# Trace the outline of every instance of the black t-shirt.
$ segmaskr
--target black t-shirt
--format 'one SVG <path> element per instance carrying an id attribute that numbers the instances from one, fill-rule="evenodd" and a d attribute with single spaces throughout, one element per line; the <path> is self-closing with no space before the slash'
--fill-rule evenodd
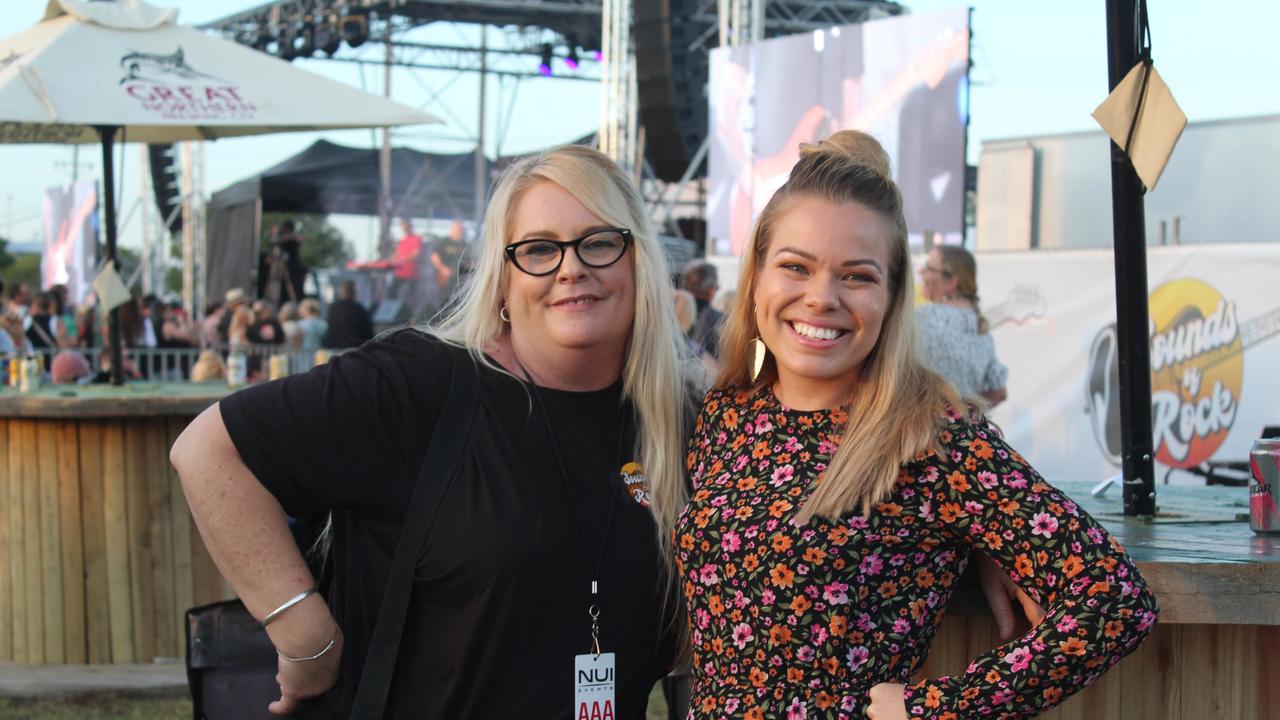
<path id="1" fill-rule="evenodd" d="M 652 514 L 632 499 L 618 470 L 633 458 L 634 428 L 619 383 L 602 391 L 579 393 L 540 389 L 536 395 L 505 374 L 481 367 L 479 406 L 458 473 L 444 497 L 419 564 L 388 706 L 390 718 L 569 718 L 572 712 L 574 656 L 590 650 L 589 578 L 575 504 L 591 541 L 592 559 L 598 554 L 610 507 L 614 508 L 599 577 L 602 650 L 617 656 L 617 718 L 643 718 L 649 690 L 671 665 L 677 600 L 668 600 Z M 291 515 L 333 510 L 332 580 L 326 594 L 347 638 L 338 685 L 323 699 L 308 704 L 305 717 L 345 717 L 352 702 L 411 491 L 442 407 L 449 380 L 449 348 L 415 331 L 402 331 L 336 358 L 310 372 L 242 391 L 221 401 L 221 413 L 233 441 L 247 465 Z M 572 490 L 572 500 L 537 402 L 543 399 Z"/>

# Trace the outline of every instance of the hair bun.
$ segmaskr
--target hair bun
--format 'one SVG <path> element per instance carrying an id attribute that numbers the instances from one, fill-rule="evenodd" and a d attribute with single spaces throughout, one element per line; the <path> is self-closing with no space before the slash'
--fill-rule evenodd
<path id="1" fill-rule="evenodd" d="M 819 154 L 842 157 L 858 165 L 872 169 L 887 179 L 891 178 L 891 166 L 888 154 L 877 140 L 869 134 L 856 130 L 840 130 L 823 140 L 814 144 L 804 143 L 800 144 L 800 157 L 804 158 Z"/>

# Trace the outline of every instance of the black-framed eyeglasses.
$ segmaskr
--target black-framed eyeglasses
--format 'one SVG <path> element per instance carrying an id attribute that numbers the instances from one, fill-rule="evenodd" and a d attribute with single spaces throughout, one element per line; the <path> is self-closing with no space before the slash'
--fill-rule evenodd
<path id="1" fill-rule="evenodd" d="M 529 239 L 509 244 L 505 248 L 506 254 L 512 263 L 521 271 L 534 276 L 544 276 L 556 272 L 562 264 L 567 249 L 572 247 L 578 258 L 584 265 L 598 269 L 607 267 L 622 259 L 632 238 L 631 230 L 622 228 L 605 228 L 590 233 L 574 240 L 560 241 L 545 239 Z"/>

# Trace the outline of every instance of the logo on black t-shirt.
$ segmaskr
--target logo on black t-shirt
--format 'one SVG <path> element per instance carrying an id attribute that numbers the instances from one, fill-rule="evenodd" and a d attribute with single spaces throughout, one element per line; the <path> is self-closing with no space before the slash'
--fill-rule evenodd
<path id="1" fill-rule="evenodd" d="M 632 461 L 622 466 L 620 473 L 629 495 L 641 506 L 647 508 L 651 506 L 651 496 L 647 480 L 642 467 L 639 463 Z"/>

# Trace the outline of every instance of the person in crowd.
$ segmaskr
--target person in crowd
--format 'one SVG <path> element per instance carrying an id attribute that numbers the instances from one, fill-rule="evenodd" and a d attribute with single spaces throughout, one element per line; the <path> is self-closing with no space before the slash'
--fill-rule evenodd
<path id="1" fill-rule="evenodd" d="M 53 325 L 58 346 L 62 348 L 76 347 L 78 334 L 77 330 L 75 308 L 69 301 L 67 285 L 62 284 L 55 284 L 48 289 L 54 300 L 54 320 Z"/>
<path id="2" fill-rule="evenodd" d="M 357 347 L 373 337 L 372 319 L 368 310 L 355 299 L 355 283 L 348 280 L 341 283 L 338 290 L 338 299 L 330 305 L 328 312 L 327 329 L 322 338 L 322 347 L 339 349 Z"/>
<path id="3" fill-rule="evenodd" d="M 7 300 L 7 305 L 9 313 L 16 315 L 25 322 L 30 313 L 30 307 L 32 298 L 30 287 L 26 282 L 16 282 L 9 290 L 9 294 Z"/>
<path id="4" fill-rule="evenodd" d="M 718 274 L 714 265 L 704 260 L 696 260 L 687 264 L 682 274 L 682 284 L 685 290 L 692 294 L 697 304 L 697 316 L 691 335 L 710 356 L 718 359 L 720 331 L 725 316 L 711 305 L 718 288 Z"/>
<path id="5" fill-rule="evenodd" d="M 304 239 L 297 231 L 296 223 L 292 220 L 286 220 L 273 228 L 261 272 L 265 271 L 265 277 L 271 278 L 271 263 L 279 263 L 278 270 L 284 270 L 280 274 L 278 287 L 262 288 L 259 296 L 273 297 L 282 302 L 288 300 L 298 301 L 304 297 L 304 285 L 308 269 L 301 256 L 301 249 Z"/>
<path id="6" fill-rule="evenodd" d="M 281 698 L 271 711 L 310 717 L 348 717 L 407 501 L 437 422 L 454 362 L 475 362 L 481 393 L 458 475 L 445 494 L 420 558 L 386 716 L 423 718 L 576 717 L 572 689 L 575 658 L 592 649 L 592 617 L 598 621 L 600 650 L 613 656 L 617 718 L 642 720 L 651 687 L 674 664 L 680 606 L 665 570 L 675 518 L 684 503 L 683 449 L 688 407 L 664 260 L 639 193 L 625 172 L 596 150 L 573 145 L 521 160 L 504 171 L 488 208 L 475 275 L 458 304 L 429 333 L 413 328 L 382 336 L 311 371 L 234 393 L 199 416 L 181 435 L 171 454 L 206 546 L 253 616 L 260 619 L 287 605 L 266 630 L 280 653 Z M 331 512 L 330 581 L 324 595 L 305 593 L 315 582 L 289 533 L 285 515 Z M 331 315 L 329 332 L 342 334 L 345 321 Z M 339 303 L 353 304 L 353 287 L 345 286 Z"/>
<path id="7" fill-rule="evenodd" d="M 277 318 L 283 331 L 284 345 L 291 351 L 297 350 L 301 347 L 302 329 L 299 323 L 299 316 L 298 303 L 290 301 L 282 304 L 277 314 Z"/>
<path id="8" fill-rule="evenodd" d="M 169 348 L 193 348 L 198 346 L 198 334 L 196 326 L 190 319 L 181 304 L 177 302 L 162 303 L 162 318 L 158 342 L 160 347 Z"/>
<path id="9" fill-rule="evenodd" d="M 146 347 L 146 339 L 145 324 L 141 306 L 141 300 L 136 297 L 132 297 L 119 306 L 119 319 L 121 331 L 121 339 L 124 348 Z"/>
<path id="10" fill-rule="evenodd" d="M 37 297 L 32 307 L 25 335 L 32 347 L 38 350 L 52 350 L 58 347 L 57 340 L 55 298 L 50 292 L 42 292 Z"/>
<path id="11" fill-rule="evenodd" d="M 250 329 L 254 322 L 254 313 L 246 304 L 240 303 L 230 307 L 229 323 L 227 331 L 227 343 L 230 349 L 243 351 L 248 349 L 250 344 Z"/>
<path id="12" fill-rule="evenodd" d="M 199 383 L 225 379 L 226 367 L 221 355 L 214 350 L 206 349 L 201 352 L 191 370 L 190 381 Z"/>
<path id="13" fill-rule="evenodd" d="M 93 374 L 89 363 L 81 352 L 77 350 L 62 350 L 54 356 L 50 365 L 50 376 L 52 384 L 76 384 L 89 378 Z"/>
<path id="14" fill-rule="evenodd" d="M 719 370 L 717 363 L 691 335 L 696 321 L 697 311 L 694 296 L 686 290 L 674 289 L 673 294 L 674 309 L 678 326 L 682 333 L 682 353 L 691 359 L 696 358 L 701 371 L 698 375 L 700 389 L 705 390 L 710 380 L 718 374 Z"/>
<path id="15" fill-rule="evenodd" d="M 460 285 L 467 266 L 467 245 L 465 241 L 465 227 L 461 221 L 456 220 L 451 223 L 447 236 L 435 242 L 429 259 L 434 271 L 434 277 L 437 293 L 437 300 L 440 306 L 445 306 L 453 297 Z"/>
<path id="16" fill-rule="evenodd" d="M 742 266 L 737 299 L 725 327 L 723 373 L 704 401 L 687 454 L 693 496 L 676 527 L 677 559 L 690 618 L 693 660 L 691 718 L 928 718 L 1033 717 L 1090 683 L 1142 641 L 1157 621 L 1156 603 L 1134 564 L 1098 523 L 1035 472 L 986 419 L 916 357 L 912 278 L 901 196 L 890 175 L 888 155 L 869 134 L 843 130 L 815 146 L 802 146 L 801 159 L 760 215 Z M 974 551 L 987 554 L 1047 614 L 1031 631 L 976 657 L 963 674 L 909 681 L 926 657 L 956 580 Z"/>
<path id="17" fill-rule="evenodd" d="M 136 347 L 153 348 L 161 347 L 161 324 L 164 310 L 163 304 L 155 294 L 149 293 L 143 297 L 138 305 L 141 327 Z"/>
<path id="18" fill-rule="evenodd" d="M 223 318 L 225 306 L 222 302 L 216 300 L 206 305 L 203 319 L 199 323 L 199 335 L 200 347 L 205 348 L 215 347 L 225 342 L 219 333 L 218 328 Z"/>
<path id="19" fill-rule="evenodd" d="M 21 319 L 10 311 L 7 304 L 0 305 L 0 356 L 7 356 L 12 357 L 18 355 L 24 349 L 25 341 L 25 335 L 23 331 Z M 4 298 L 4 283 L 0 279 L 0 298 Z M 0 379 L 0 384 L 7 381 L 7 379 Z"/>
<path id="20" fill-rule="evenodd" d="M 300 318 L 297 322 L 301 332 L 299 348 L 302 352 L 313 353 L 321 347 L 322 341 L 328 327 L 327 322 L 321 317 L 319 301 L 313 298 L 306 298 L 299 306 Z"/>
<path id="21" fill-rule="evenodd" d="M 736 295 L 736 291 L 732 290 L 726 290 L 718 293 L 712 303 L 713 308 L 726 316 L 735 301 Z"/>
<path id="22" fill-rule="evenodd" d="M 993 406 L 1006 399 L 1007 368 L 997 358 L 993 339 L 988 332 L 987 323 L 980 310 L 976 278 L 976 265 L 973 255 L 963 248 L 951 245 L 938 245 L 932 248 L 919 272 L 923 294 L 928 303 L 916 309 L 916 319 L 923 356 L 933 370 L 944 377 L 960 392 L 972 396 L 979 396 Z"/>
<path id="23" fill-rule="evenodd" d="M 99 351 L 98 358 L 98 372 L 93 375 L 91 382 L 95 384 L 111 384 L 112 354 L 111 345 L 103 345 Z M 135 380 L 142 379 L 144 375 L 127 350 L 122 352 L 122 361 L 123 375 L 126 380 Z"/>
<path id="24" fill-rule="evenodd" d="M 104 324 L 102 320 L 100 304 L 94 291 L 90 291 L 85 294 L 83 302 L 77 307 L 75 320 L 76 334 L 76 346 L 82 348 L 94 348 L 105 342 L 102 336 Z"/>
<path id="25" fill-rule="evenodd" d="M 230 329 L 238 310 L 242 308 L 246 309 L 249 302 L 248 296 L 242 288 L 237 287 L 227 290 L 224 294 L 224 306 L 222 316 L 218 324 L 217 329 L 220 343 L 230 344 L 232 340 Z"/>

